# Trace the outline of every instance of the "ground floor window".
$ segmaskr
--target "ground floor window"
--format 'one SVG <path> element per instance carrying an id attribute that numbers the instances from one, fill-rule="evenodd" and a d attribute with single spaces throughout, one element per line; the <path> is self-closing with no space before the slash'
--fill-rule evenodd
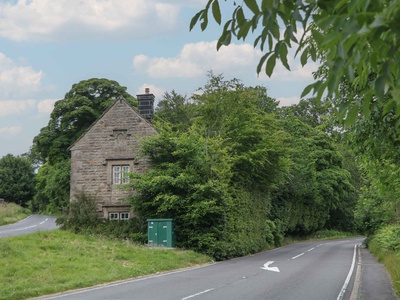
<path id="1" fill-rule="evenodd" d="M 109 220 L 120 220 L 124 221 L 129 219 L 129 212 L 110 212 L 109 215 Z"/>
<path id="2" fill-rule="evenodd" d="M 120 213 L 120 220 L 128 220 L 129 218 L 129 213 L 127 212 L 122 212 L 124 213 Z"/>
<path id="3" fill-rule="evenodd" d="M 109 213 L 109 219 L 112 220 L 119 220 L 119 214 L 117 213 Z"/>

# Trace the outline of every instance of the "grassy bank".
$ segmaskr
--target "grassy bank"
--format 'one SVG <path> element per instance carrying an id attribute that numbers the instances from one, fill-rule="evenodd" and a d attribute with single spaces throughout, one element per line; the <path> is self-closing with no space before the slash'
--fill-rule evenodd
<path id="1" fill-rule="evenodd" d="M 20 206 L 14 203 L 9 203 L 5 204 L 0 204 L 0 226 L 9 224 L 17 222 L 25 218 L 30 215 L 30 213 L 29 209 L 23 208 Z"/>
<path id="2" fill-rule="evenodd" d="M 372 237 L 368 243 L 368 248 L 371 253 L 377 258 L 379 262 L 383 263 L 390 276 L 395 290 L 398 297 L 400 297 L 400 225 L 390 225 L 385 227 L 380 230 Z"/>
<path id="3" fill-rule="evenodd" d="M 60 230 L 23 236 L 0 239 L 0 299 L 21 299 L 99 284 L 133 277 L 202 264 L 209 262 L 210 258 L 190 251 L 172 250 L 158 250 L 132 244 L 128 242 L 116 241 L 75 234 Z"/>

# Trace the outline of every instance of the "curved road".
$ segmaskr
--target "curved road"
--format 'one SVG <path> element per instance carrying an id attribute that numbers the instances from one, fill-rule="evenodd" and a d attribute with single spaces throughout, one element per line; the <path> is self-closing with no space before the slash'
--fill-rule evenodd
<path id="1" fill-rule="evenodd" d="M 340 240 L 308 242 L 294 244 L 250 256 L 212 264 L 192 269 L 183 270 L 134 279 L 43 297 L 38 299 L 78 299 L 82 300 L 95 299 L 139 299 L 143 300 L 150 299 L 213 300 L 236 299 L 257 300 L 262 299 L 285 300 L 306 300 L 377 299 L 397 299 L 394 295 L 390 285 L 377 286 L 373 278 L 362 273 L 360 254 L 360 245 L 363 239 L 358 238 Z M 381 273 L 372 272 L 377 276 L 384 277 Z M 384 282 L 389 282 L 387 277 Z"/>
<path id="2" fill-rule="evenodd" d="M 0 238 L 14 236 L 23 235 L 33 233 L 39 231 L 45 231 L 52 230 L 58 228 L 55 222 L 58 217 L 39 215 L 32 215 L 16 223 L 3 226 L 0 226 Z"/>

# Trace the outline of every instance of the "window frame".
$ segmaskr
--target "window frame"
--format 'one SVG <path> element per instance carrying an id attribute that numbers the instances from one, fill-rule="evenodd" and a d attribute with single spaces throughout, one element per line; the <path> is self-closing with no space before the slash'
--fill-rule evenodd
<path id="1" fill-rule="evenodd" d="M 130 166 L 125 164 L 121 164 L 123 165 L 112 165 L 112 184 L 116 185 L 125 184 L 129 183 L 129 177 L 128 173 L 130 172 Z"/>
<path id="2" fill-rule="evenodd" d="M 133 164 L 134 158 L 125 159 L 106 159 L 105 163 L 104 163 L 107 167 L 107 184 L 110 185 L 117 186 L 123 184 L 128 184 L 130 180 L 129 179 L 129 173 L 133 172 Z M 121 168 L 119 172 L 122 173 L 118 176 L 119 180 L 119 181 L 114 178 L 116 178 L 115 171 L 115 167 L 119 167 Z M 124 166 L 125 170 L 122 169 Z"/>
<path id="3" fill-rule="evenodd" d="M 119 221 L 119 213 L 117 212 L 109 212 L 108 219 L 111 221 Z M 116 218 L 113 217 L 113 215 L 115 216 L 116 214 Z"/>
<path id="4" fill-rule="evenodd" d="M 130 213 L 125 211 L 123 212 L 109 212 L 108 215 L 108 219 L 111 221 L 126 221 L 130 219 Z"/>
<path id="5" fill-rule="evenodd" d="M 119 215 L 119 219 L 122 221 L 127 221 L 130 217 L 130 216 L 129 212 L 120 212 Z M 126 215 L 126 218 L 121 216 Z"/>

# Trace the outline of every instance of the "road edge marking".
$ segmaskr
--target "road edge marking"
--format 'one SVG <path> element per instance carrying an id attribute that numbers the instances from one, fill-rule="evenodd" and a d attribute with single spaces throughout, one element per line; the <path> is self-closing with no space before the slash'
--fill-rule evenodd
<path id="1" fill-rule="evenodd" d="M 358 244 L 357 243 L 354 247 L 352 263 L 348 274 L 340 292 L 337 298 L 337 300 L 341 300 L 343 297 L 346 290 L 348 284 L 351 278 L 351 276 L 353 272 L 355 264 L 356 258 L 357 248 Z"/>
<path id="2" fill-rule="evenodd" d="M 350 298 L 350 300 L 357 300 L 359 295 L 359 291 L 361 283 L 361 273 L 362 259 L 361 254 L 360 245 L 358 245 L 358 263 L 356 271 L 355 279 L 352 292 Z"/>

